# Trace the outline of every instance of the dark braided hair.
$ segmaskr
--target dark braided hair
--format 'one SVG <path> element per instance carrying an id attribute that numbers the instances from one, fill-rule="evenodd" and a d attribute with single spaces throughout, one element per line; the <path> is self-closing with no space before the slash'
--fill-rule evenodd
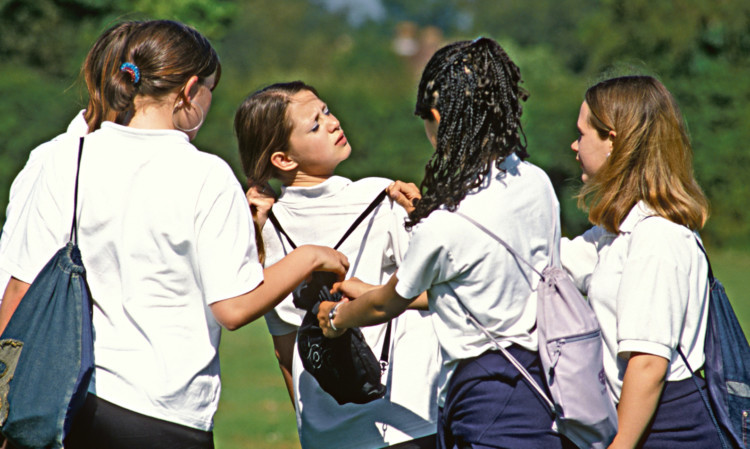
<path id="1" fill-rule="evenodd" d="M 527 158 L 526 139 L 520 122 L 522 103 L 529 95 L 520 85 L 522 81 L 520 71 L 497 42 L 486 37 L 472 41 L 461 41 L 446 46 L 436 52 L 425 67 L 419 86 L 415 114 L 426 120 L 434 120 L 431 109 L 436 109 L 440 115 L 436 151 L 425 167 L 425 175 L 420 187 L 423 196 L 409 216 L 407 227 L 412 227 L 443 204 L 453 212 L 469 191 L 481 185 L 493 162 L 498 168 L 507 156 L 515 152 L 522 159 Z"/>

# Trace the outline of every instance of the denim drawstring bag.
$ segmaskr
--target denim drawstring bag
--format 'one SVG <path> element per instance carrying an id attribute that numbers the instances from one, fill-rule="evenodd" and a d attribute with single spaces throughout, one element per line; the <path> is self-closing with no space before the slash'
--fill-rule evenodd
<path id="1" fill-rule="evenodd" d="M 83 145 L 81 137 L 79 148 L 74 201 L 74 216 L 70 241 L 54 255 L 37 276 L 20 302 L 0 338 L 0 422 L 2 434 L 15 448 L 61 448 L 76 412 L 83 404 L 94 369 L 92 315 L 90 297 L 80 252 L 77 246 L 77 229 L 75 215 L 77 200 L 78 173 Z"/>

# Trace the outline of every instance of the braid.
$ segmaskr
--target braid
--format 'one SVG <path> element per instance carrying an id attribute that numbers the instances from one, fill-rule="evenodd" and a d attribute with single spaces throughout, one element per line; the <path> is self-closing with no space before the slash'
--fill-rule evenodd
<path id="1" fill-rule="evenodd" d="M 527 157 L 525 136 L 520 121 L 522 110 L 521 102 L 529 95 L 519 85 L 522 81 L 519 69 L 497 43 L 489 39 L 481 38 L 475 41 L 456 42 L 437 51 L 424 70 L 419 87 L 415 114 L 427 120 L 432 119 L 431 108 L 437 109 L 440 115 L 435 152 L 425 167 L 425 175 L 420 187 L 423 196 L 410 216 L 406 226 L 411 227 L 442 205 L 453 212 L 469 191 L 483 183 L 493 161 L 498 168 L 506 157 L 514 152 L 523 159 Z"/>

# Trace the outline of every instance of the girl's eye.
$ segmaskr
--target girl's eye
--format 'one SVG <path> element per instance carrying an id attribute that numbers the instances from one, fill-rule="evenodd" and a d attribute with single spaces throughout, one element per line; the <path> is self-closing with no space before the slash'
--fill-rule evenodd
<path id="1" fill-rule="evenodd" d="M 316 121 L 314 125 L 311 129 L 311 132 L 316 132 L 319 128 L 320 126 L 318 122 Z"/>
<path id="2" fill-rule="evenodd" d="M 323 113 L 325 115 L 329 115 L 330 113 L 330 112 L 327 106 L 325 108 L 324 106 Z"/>

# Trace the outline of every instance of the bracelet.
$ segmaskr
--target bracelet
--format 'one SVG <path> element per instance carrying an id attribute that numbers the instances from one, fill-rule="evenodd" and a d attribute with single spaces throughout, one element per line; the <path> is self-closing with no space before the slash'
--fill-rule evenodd
<path id="1" fill-rule="evenodd" d="M 339 302 L 331 309 L 331 310 L 328 315 L 329 319 L 329 324 L 330 328 L 334 331 L 339 331 L 339 329 L 334 326 L 333 321 L 336 316 L 338 307 L 343 303 Z"/>

